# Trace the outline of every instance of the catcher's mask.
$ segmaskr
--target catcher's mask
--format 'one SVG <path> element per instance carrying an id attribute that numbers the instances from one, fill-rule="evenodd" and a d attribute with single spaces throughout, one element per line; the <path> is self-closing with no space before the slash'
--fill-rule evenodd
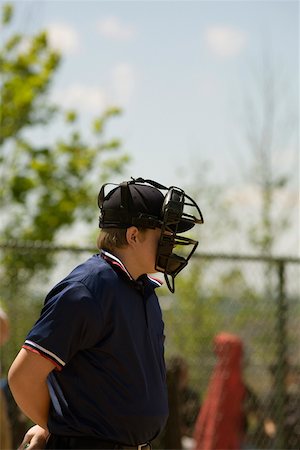
<path id="1" fill-rule="evenodd" d="M 178 234 L 191 229 L 195 224 L 203 224 L 203 216 L 196 202 L 181 189 L 173 186 L 168 188 L 154 181 L 138 178 L 115 185 L 111 183 L 104 184 L 101 188 L 98 198 L 98 205 L 100 209 L 99 228 L 127 228 L 131 226 L 156 229 L 160 227 L 161 233 L 157 250 L 155 270 L 163 273 L 168 287 L 171 292 L 175 291 L 174 279 L 181 270 L 187 265 L 190 258 L 197 248 L 198 242 Z M 161 191 L 168 191 L 164 196 Z M 172 251 L 176 247 L 176 254 Z"/>

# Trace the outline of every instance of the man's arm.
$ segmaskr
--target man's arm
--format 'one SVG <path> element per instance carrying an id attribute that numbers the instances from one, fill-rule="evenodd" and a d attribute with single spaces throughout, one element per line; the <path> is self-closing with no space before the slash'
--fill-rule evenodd
<path id="1" fill-rule="evenodd" d="M 51 362 L 40 355 L 25 349 L 21 349 L 10 369 L 8 375 L 8 380 L 10 388 L 16 402 L 25 415 L 29 417 L 32 421 L 48 431 L 47 426 L 50 402 L 50 397 L 47 382 L 47 376 L 55 367 Z"/>

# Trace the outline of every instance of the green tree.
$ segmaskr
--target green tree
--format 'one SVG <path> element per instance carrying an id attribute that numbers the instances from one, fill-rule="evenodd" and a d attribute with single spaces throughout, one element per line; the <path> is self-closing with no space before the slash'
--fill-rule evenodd
<path id="1" fill-rule="evenodd" d="M 0 63 L 2 74 L 0 85 L 1 93 L 0 142 L 1 182 L 0 186 L 2 217 L 5 217 L 2 230 L 6 238 L 53 240 L 60 228 L 74 224 L 75 219 L 91 220 L 95 202 L 95 195 L 100 183 L 113 174 L 121 171 L 128 160 L 128 156 L 117 154 L 121 144 L 118 139 L 104 140 L 104 132 L 107 121 L 121 112 L 118 108 L 110 108 L 91 123 L 91 135 L 88 140 L 84 140 L 77 127 L 77 113 L 73 111 L 64 112 L 50 104 L 47 96 L 61 59 L 58 53 L 52 50 L 47 41 L 47 33 L 44 31 L 30 38 L 14 33 L 7 39 L 0 51 Z M 26 130 L 49 125 L 51 120 L 58 120 L 63 117 L 69 128 L 68 136 L 51 144 L 38 146 L 26 139 Z M 13 17 L 13 11 L 11 5 L 5 5 L 3 9 L 2 26 L 7 28 Z"/>
<path id="2" fill-rule="evenodd" d="M 282 63 L 279 69 L 275 67 L 274 61 L 269 50 L 265 49 L 262 53 L 260 64 L 256 69 L 256 75 L 253 88 L 248 82 L 243 106 L 245 122 L 243 129 L 244 138 L 251 157 L 248 177 L 258 192 L 260 204 L 260 209 L 255 218 L 251 219 L 248 231 L 248 236 L 251 246 L 263 255 L 272 256 L 276 242 L 291 228 L 290 201 L 285 200 L 285 196 L 292 187 L 293 180 L 298 179 L 297 152 L 295 150 L 295 161 L 288 167 L 278 163 L 276 156 L 285 152 L 288 148 L 296 150 L 297 113 L 294 113 L 295 105 L 292 88 L 283 77 Z M 296 199 L 294 207 L 297 208 Z"/>
<path id="3" fill-rule="evenodd" d="M 108 122 L 122 113 L 118 107 L 110 107 L 92 121 L 90 135 L 84 138 L 79 129 L 79 119 L 76 111 L 65 111 L 49 102 L 49 94 L 54 77 L 61 61 L 61 56 L 50 48 L 46 30 L 32 36 L 21 35 L 12 30 L 14 12 L 11 4 L 5 4 L 2 10 L 2 32 L 7 36 L 0 48 L 0 65 L 1 69 L 0 90 L 1 103 L 0 118 L 0 197 L 1 229 L 3 241 L 16 240 L 55 242 L 59 232 L 67 232 L 75 223 L 97 221 L 96 198 L 100 185 L 115 174 L 121 173 L 129 160 L 129 156 L 121 152 L 121 143 L 119 139 L 106 137 L 105 132 Z M 1 301 L 5 305 L 12 323 L 10 350 L 13 351 L 19 347 L 21 338 L 28 326 L 28 319 L 32 314 L 34 299 L 28 283 L 39 275 L 40 284 L 43 280 L 42 275 L 48 273 L 55 260 L 52 252 L 24 252 L 15 250 L 3 250 L 2 257 L 1 277 L 5 282 L 2 290 Z M 37 129 L 41 131 L 52 123 L 65 125 L 64 137 L 47 144 L 38 144 L 28 137 Z"/>
<path id="4" fill-rule="evenodd" d="M 198 249 L 186 268 L 176 279 L 175 284 L 176 288 L 174 296 L 170 296 L 168 292 L 162 291 L 162 304 L 166 329 L 166 358 L 178 354 L 182 356 L 189 362 L 191 383 L 203 394 L 214 365 L 213 340 L 215 335 L 223 331 L 237 334 L 243 339 L 248 354 L 251 354 L 251 363 L 257 366 L 263 366 L 273 361 L 276 348 L 268 336 L 273 332 L 276 319 L 276 306 L 270 299 L 264 300 L 262 270 L 266 264 L 222 259 L 220 249 L 224 243 L 237 248 L 239 240 L 237 222 L 233 217 L 232 204 L 228 201 L 226 187 L 208 176 L 208 166 L 203 162 L 198 165 L 194 184 L 189 171 L 190 186 L 185 189 L 197 202 L 204 216 L 204 224 L 193 228 L 187 233 L 199 241 Z M 207 248 L 214 248 L 216 257 L 211 259 L 211 252 L 206 256 Z M 257 383 L 255 387 L 259 391 L 260 387 Z"/>

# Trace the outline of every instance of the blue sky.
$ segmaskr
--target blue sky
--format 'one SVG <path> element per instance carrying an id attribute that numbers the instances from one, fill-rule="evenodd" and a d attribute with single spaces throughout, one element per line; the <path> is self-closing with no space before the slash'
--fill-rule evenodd
<path id="1" fill-rule="evenodd" d="M 53 46 L 59 49 L 64 56 L 63 63 L 56 77 L 51 96 L 63 106 L 80 108 L 83 129 L 88 126 L 89 120 L 107 106 L 113 104 L 121 106 L 125 112 L 109 130 L 123 140 L 125 150 L 133 157 L 127 175 L 151 178 L 166 184 L 180 184 L 179 179 L 191 176 L 204 160 L 212 164 L 212 177 L 228 182 L 242 197 L 237 202 L 255 202 L 255 189 L 245 177 L 251 163 L 251 153 L 245 139 L 245 97 L 260 105 L 259 80 L 262 74 L 262 56 L 268 54 L 276 79 L 283 83 L 278 95 L 279 113 L 275 136 L 274 157 L 275 165 L 283 170 L 293 171 L 290 195 L 295 199 L 298 194 L 299 162 L 298 158 L 299 54 L 299 1 L 68 1 L 22 1 L 16 2 L 16 24 L 21 31 L 28 32 L 47 28 Z M 56 131 L 50 127 L 48 133 L 52 135 Z M 291 129 L 283 125 L 286 119 Z M 257 106 L 256 117 L 261 113 Z"/>

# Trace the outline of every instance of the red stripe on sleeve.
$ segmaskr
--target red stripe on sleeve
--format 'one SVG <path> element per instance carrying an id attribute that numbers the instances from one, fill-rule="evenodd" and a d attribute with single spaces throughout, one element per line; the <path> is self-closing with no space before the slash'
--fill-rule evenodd
<path id="1" fill-rule="evenodd" d="M 57 370 L 61 371 L 62 369 L 62 367 L 53 360 L 38 350 L 24 344 L 22 347 L 23 348 L 39 355 L 51 362 L 55 367 Z"/>

